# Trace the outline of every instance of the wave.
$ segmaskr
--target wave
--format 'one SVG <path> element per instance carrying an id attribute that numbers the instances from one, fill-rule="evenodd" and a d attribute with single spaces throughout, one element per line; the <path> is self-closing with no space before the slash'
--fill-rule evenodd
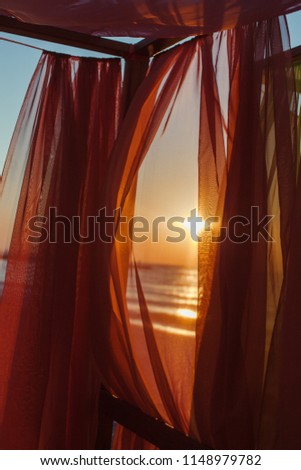
<path id="1" fill-rule="evenodd" d="M 142 286 L 149 311 L 153 321 L 153 327 L 158 330 L 171 332 L 171 329 L 182 331 L 188 332 L 189 336 L 194 334 L 197 311 L 197 296 L 198 292 L 197 275 L 197 270 L 179 267 L 158 265 L 154 265 L 149 269 L 141 269 L 139 273 Z M 131 320 L 136 325 L 141 324 L 139 302 L 134 274 L 129 276 L 127 291 L 127 302 Z"/>

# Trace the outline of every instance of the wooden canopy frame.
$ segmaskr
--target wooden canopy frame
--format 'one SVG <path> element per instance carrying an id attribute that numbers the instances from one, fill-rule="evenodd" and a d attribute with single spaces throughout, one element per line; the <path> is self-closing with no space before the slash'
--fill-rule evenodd
<path id="1" fill-rule="evenodd" d="M 135 44 L 130 44 L 119 41 L 77 32 L 60 28 L 44 25 L 37 25 L 18 21 L 14 18 L 4 16 L 0 14 L 0 31 L 12 34 L 18 35 L 35 39 L 42 40 L 92 51 L 121 57 L 127 59 L 135 55 L 140 55 L 144 57 L 151 57 L 176 44 L 182 41 L 185 37 L 177 38 L 150 38 L 144 39 Z M 301 45 L 292 49 L 294 61 L 301 61 Z"/>
<path id="2" fill-rule="evenodd" d="M 134 53 L 146 57 L 150 57 L 179 42 L 185 38 L 161 39 L 144 39 L 135 44 L 130 44 L 119 41 L 72 31 L 45 25 L 38 25 L 21 22 L 13 18 L 0 15 L 0 31 L 40 40 L 42 40 L 92 51 L 121 57 L 125 59 L 130 58 Z"/>
<path id="3" fill-rule="evenodd" d="M 209 450 L 210 448 L 205 445 L 182 433 L 160 420 L 152 417 L 144 413 L 136 407 L 117 397 L 110 394 L 105 388 L 101 388 L 99 404 L 99 425 L 96 444 L 96 450 L 111 450 L 114 423 L 120 424 L 135 434 L 151 443 L 162 450 Z"/>

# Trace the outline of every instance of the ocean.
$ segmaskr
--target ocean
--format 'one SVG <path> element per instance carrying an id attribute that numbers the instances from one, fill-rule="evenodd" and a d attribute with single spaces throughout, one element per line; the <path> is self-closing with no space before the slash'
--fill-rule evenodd
<path id="1" fill-rule="evenodd" d="M 129 312 L 130 332 L 133 351 L 138 368 L 155 395 L 155 399 L 160 403 L 160 394 L 157 390 L 156 380 L 153 371 L 158 363 L 157 349 L 163 369 L 173 395 L 179 403 L 179 410 L 184 403 L 189 403 L 193 388 L 195 361 L 195 335 L 197 311 L 197 281 L 198 277 L 197 270 L 174 266 L 158 265 L 139 265 L 139 274 L 149 313 L 151 318 L 156 347 L 144 329 L 141 321 L 139 304 L 137 296 L 134 270 L 132 268 L 128 279 L 127 294 L 127 303 Z M 182 418 L 188 424 L 190 410 L 188 406 Z"/>
<path id="2" fill-rule="evenodd" d="M 166 265 L 140 265 L 138 268 L 141 282 L 144 294 L 153 325 L 155 331 L 159 331 L 171 334 L 192 337 L 195 335 L 195 323 L 197 315 L 197 270 L 181 267 Z M 136 286 L 134 269 L 131 269 L 128 280 L 127 295 L 127 301 L 131 324 L 142 326 L 139 311 L 140 311 Z"/>
<path id="3" fill-rule="evenodd" d="M 194 337 L 195 325 L 197 313 L 197 270 L 175 266 L 159 265 L 139 265 L 138 269 L 144 294 L 155 331 L 189 337 Z M 131 324 L 142 327 L 140 315 L 140 310 L 136 286 L 134 269 L 130 268 L 127 290 L 127 301 Z M 0 296 L 2 293 L 7 261 L 2 259 L 0 263 Z"/>

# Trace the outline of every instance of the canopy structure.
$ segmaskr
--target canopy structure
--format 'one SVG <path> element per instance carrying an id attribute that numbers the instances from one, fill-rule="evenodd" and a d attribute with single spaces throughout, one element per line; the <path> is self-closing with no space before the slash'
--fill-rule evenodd
<path id="1" fill-rule="evenodd" d="M 111 445 L 112 427 L 107 414 L 121 423 L 114 434 L 114 448 L 144 449 L 182 443 L 190 448 L 241 449 L 300 448 L 301 395 L 300 288 L 301 173 L 300 48 L 291 51 L 285 14 L 301 9 L 301 0 L 82 0 L 74 1 L 0 0 L 0 30 L 106 53 L 118 58 L 91 59 L 44 51 L 34 72 L 15 129 L 0 182 L 0 286 L 0 447 L 10 449 L 93 449 L 98 441 L 103 449 Z M 193 239 L 187 241 L 185 228 L 176 225 L 184 221 L 188 210 L 193 209 L 187 220 Z M 136 45 L 123 43 L 111 37 L 143 37 Z M 158 228 L 163 218 L 172 234 Z M 153 425 L 153 434 L 142 428 Z M 185 38 L 185 42 L 165 51 Z"/>
<path id="2" fill-rule="evenodd" d="M 252 0 L 223 0 L 219 1 L 201 0 L 85 0 L 73 1 L 69 0 L 40 2 L 35 0 L 1 0 L 0 5 L 1 14 L 32 24 L 52 26 L 92 35 L 105 36 L 160 37 L 182 37 L 199 35 L 233 27 L 295 11 L 300 8 L 301 2 L 297 0 Z"/>
<path id="3" fill-rule="evenodd" d="M 15 1 L 0 1 L 0 26 L 3 31 L 90 49 L 110 54 L 127 57 L 131 51 L 141 54 L 151 55 L 173 44 L 176 39 L 182 39 L 186 37 L 207 34 L 256 21 L 294 12 L 301 8 L 301 2 L 292 0 L 270 0 L 266 2 L 242 0 L 225 0 L 214 2 L 207 0 L 159 0 L 155 1 L 149 0 L 142 2 L 138 1 L 84 0 L 76 2 L 67 1 L 54 3 Z M 118 41 L 109 42 L 102 38 L 112 36 L 141 37 L 147 39 L 133 48 Z"/>

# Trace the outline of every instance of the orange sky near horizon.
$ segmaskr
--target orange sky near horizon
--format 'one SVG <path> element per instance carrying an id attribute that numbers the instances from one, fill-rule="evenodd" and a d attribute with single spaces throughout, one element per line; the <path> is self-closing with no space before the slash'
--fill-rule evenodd
<path id="1" fill-rule="evenodd" d="M 149 221 L 150 225 L 155 218 L 160 216 L 168 218 L 175 217 L 181 217 L 186 218 L 190 216 L 191 210 L 198 208 L 198 161 L 199 117 L 199 95 L 197 88 L 199 83 L 196 72 L 196 68 L 192 66 L 189 71 L 183 87 L 178 96 L 167 127 L 163 133 L 164 126 L 163 122 L 139 171 L 135 212 L 135 216 L 143 216 Z M 159 228 L 159 242 L 155 243 L 150 240 L 143 243 L 134 243 L 134 254 L 137 262 L 174 265 L 192 267 L 197 267 L 197 243 L 191 239 L 187 222 L 184 227 L 181 223 L 175 225 L 186 229 L 186 239 L 176 243 L 167 242 L 165 238 L 169 235 L 174 238 L 179 235 L 168 230 L 166 223 L 160 223 Z"/>

